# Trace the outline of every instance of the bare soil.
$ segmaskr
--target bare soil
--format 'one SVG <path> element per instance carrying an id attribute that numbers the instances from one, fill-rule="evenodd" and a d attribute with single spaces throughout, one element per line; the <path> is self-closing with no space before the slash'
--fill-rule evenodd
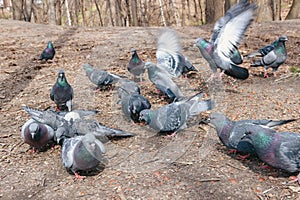
<path id="1" fill-rule="evenodd" d="M 239 160 L 236 155 L 229 154 L 227 149 L 220 142 L 213 128 L 207 125 L 199 124 L 200 118 L 207 118 L 210 112 L 203 113 L 189 123 L 188 128 L 178 133 L 175 138 L 165 138 L 147 127 L 134 124 L 125 119 L 116 103 L 117 99 L 115 90 L 95 92 L 95 87 L 86 77 L 81 66 L 85 62 L 117 74 L 130 77 L 126 65 L 131 55 L 130 50 L 134 46 L 145 61 L 155 61 L 156 41 L 161 28 L 140 28 L 136 27 L 124 28 L 66 28 L 55 26 L 34 24 L 16 21 L 0 20 L 1 31 L 0 36 L 0 119 L 1 123 L 0 148 L 0 198 L 8 199 L 126 199 L 299 199 L 300 186 L 296 184 L 286 184 L 292 174 L 276 169 L 265 169 L 261 167 L 264 163 L 254 156 L 244 161 Z M 205 60 L 201 57 L 198 49 L 193 46 L 194 39 L 200 36 L 210 38 L 212 26 L 174 28 L 181 38 L 182 52 L 198 67 L 199 73 L 190 74 L 190 78 L 176 80 L 185 95 L 191 95 L 203 90 L 208 98 L 213 98 L 217 102 L 216 107 L 212 112 L 222 112 L 235 120 L 255 118 L 283 119 L 300 118 L 300 74 L 290 72 L 289 67 L 299 67 L 300 59 L 300 20 L 254 24 L 248 30 L 240 47 L 243 56 L 270 43 L 282 34 L 288 35 L 289 40 L 286 44 L 289 58 L 280 68 L 278 77 L 262 78 L 263 68 L 249 69 L 251 74 L 248 80 L 240 81 L 224 76 L 223 80 L 218 82 L 205 82 L 211 73 Z M 83 180 L 78 180 L 63 167 L 60 155 L 60 145 L 46 151 L 32 154 L 28 152 L 30 147 L 22 142 L 20 134 L 21 127 L 29 117 L 22 109 L 22 105 L 43 109 L 54 105 L 49 96 L 49 92 L 56 79 L 58 69 L 64 69 L 68 82 L 74 87 L 74 107 L 82 109 L 98 109 L 101 113 L 94 117 L 105 125 L 136 133 L 137 137 L 108 141 L 106 145 L 108 150 L 106 156 L 107 160 L 105 169 L 92 172 Z M 158 94 L 145 73 L 145 81 L 140 84 L 143 93 L 156 108 L 166 103 Z M 53 40 L 56 51 L 54 62 L 39 62 L 37 58 L 49 40 Z M 300 132 L 299 121 L 281 127 L 277 130 Z M 248 68 L 250 61 L 246 60 L 241 66 Z"/>

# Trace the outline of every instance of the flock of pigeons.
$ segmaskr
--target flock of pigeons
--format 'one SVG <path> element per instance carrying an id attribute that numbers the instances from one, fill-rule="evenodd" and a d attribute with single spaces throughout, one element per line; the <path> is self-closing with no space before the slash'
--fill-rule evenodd
<path id="1" fill-rule="evenodd" d="M 133 74 L 133 79 L 143 81 L 142 76 L 147 69 L 149 79 L 161 93 L 165 95 L 171 102 L 155 110 L 151 108 L 150 102 L 141 94 L 139 86 L 136 82 L 106 71 L 95 68 L 89 64 L 82 64 L 88 79 L 100 89 L 110 88 L 114 83 L 120 83 L 118 90 L 119 103 L 125 116 L 136 123 L 145 123 L 158 132 L 175 133 L 187 127 L 187 121 L 200 113 L 215 108 L 213 99 L 203 100 L 203 91 L 186 98 L 172 79 L 197 70 L 187 58 L 180 53 L 181 49 L 177 35 L 174 31 L 168 29 L 163 31 L 159 37 L 156 55 L 157 63 L 149 62 L 144 63 L 139 57 L 135 49 L 132 49 L 132 56 L 127 66 L 129 72 Z M 21 133 L 23 141 L 33 147 L 33 150 L 40 150 L 51 143 L 62 145 L 62 159 L 63 165 L 74 173 L 77 178 L 83 178 L 77 172 L 93 169 L 103 160 L 103 155 L 106 151 L 103 139 L 108 137 L 128 137 L 135 136 L 135 134 L 117 129 L 110 128 L 101 124 L 97 121 L 85 117 L 97 114 L 96 110 L 72 110 L 73 88 L 67 81 L 64 71 L 60 69 L 57 79 L 50 92 L 50 97 L 56 104 L 56 110 L 40 110 L 27 107 L 22 108 L 32 117 L 23 125 Z M 221 142 L 229 148 L 241 152 L 257 155 L 261 160 L 270 165 L 291 172 L 300 171 L 300 133 L 278 132 L 271 128 L 298 120 L 297 119 L 283 120 L 278 121 L 265 119 L 255 120 L 232 121 L 220 113 L 212 113 L 209 122 L 214 125 Z M 248 70 L 239 66 L 244 60 L 238 50 L 238 46 L 247 28 L 253 20 L 257 6 L 245 0 L 241 1 L 228 10 L 225 15 L 216 22 L 210 41 L 201 38 L 195 39 L 195 44 L 212 69 L 213 75 L 210 79 L 216 78 L 217 68 L 221 69 L 220 77 L 225 74 L 238 79 L 247 79 L 249 75 Z M 270 66 L 275 72 L 281 64 L 285 62 L 287 55 L 285 47 L 286 36 L 282 36 L 270 45 L 260 49 L 255 53 L 249 54 L 248 57 L 261 56 L 260 60 L 255 60 L 251 66 L 264 66 L 266 75 L 266 71 Z M 39 59 L 53 59 L 55 52 L 53 45 L 50 41 Z M 300 182 L 300 175 L 296 180 Z"/>

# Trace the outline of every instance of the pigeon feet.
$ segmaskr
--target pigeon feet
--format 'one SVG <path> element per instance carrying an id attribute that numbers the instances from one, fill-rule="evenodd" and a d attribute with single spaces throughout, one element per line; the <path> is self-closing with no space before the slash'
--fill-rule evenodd
<path id="1" fill-rule="evenodd" d="M 31 154 L 33 154 L 37 152 L 39 150 L 37 148 L 33 147 L 31 148 L 33 149 L 29 149 L 28 152 Z"/>
<path id="2" fill-rule="evenodd" d="M 288 182 L 288 184 L 293 183 L 298 181 L 299 186 L 300 184 L 300 172 L 295 178 L 294 176 L 289 178 L 293 179 L 292 180 Z"/>
<path id="3" fill-rule="evenodd" d="M 237 157 L 238 157 L 238 159 L 245 161 L 249 156 L 250 158 L 250 154 L 242 155 L 239 154 Z"/>
<path id="4" fill-rule="evenodd" d="M 77 172 L 73 173 L 75 174 L 75 178 L 78 180 L 81 180 L 87 177 L 85 176 L 80 176 Z"/>
<path id="5" fill-rule="evenodd" d="M 228 150 L 228 153 L 231 154 L 236 154 L 237 152 L 237 150 L 235 149 L 232 149 Z"/>
<path id="6" fill-rule="evenodd" d="M 262 165 L 261 167 L 262 169 L 266 169 L 270 170 L 274 168 L 273 167 L 269 165 Z"/>
<path id="7" fill-rule="evenodd" d="M 267 71 L 265 69 L 264 74 L 264 78 L 268 78 L 269 77 Z"/>

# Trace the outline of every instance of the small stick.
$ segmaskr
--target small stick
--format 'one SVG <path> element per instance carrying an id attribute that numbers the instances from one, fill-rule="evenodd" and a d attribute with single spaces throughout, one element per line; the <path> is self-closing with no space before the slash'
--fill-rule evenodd
<path id="1" fill-rule="evenodd" d="M 206 182 L 215 181 L 219 181 L 222 179 L 218 178 L 209 178 L 207 179 L 201 179 L 197 181 L 202 182 Z"/>

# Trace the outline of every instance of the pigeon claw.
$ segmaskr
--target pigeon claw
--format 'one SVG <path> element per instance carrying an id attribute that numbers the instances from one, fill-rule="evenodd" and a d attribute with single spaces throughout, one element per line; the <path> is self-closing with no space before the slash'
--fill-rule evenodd
<path id="1" fill-rule="evenodd" d="M 290 177 L 291 181 L 288 182 L 288 184 L 295 183 L 293 182 L 298 182 L 299 186 L 300 184 L 300 173 L 296 176 L 292 176 Z"/>
<path id="2" fill-rule="evenodd" d="M 74 174 L 76 179 L 78 180 L 82 180 L 87 177 L 85 176 L 83 176 L 79 175 L 76 171 Z"/>

